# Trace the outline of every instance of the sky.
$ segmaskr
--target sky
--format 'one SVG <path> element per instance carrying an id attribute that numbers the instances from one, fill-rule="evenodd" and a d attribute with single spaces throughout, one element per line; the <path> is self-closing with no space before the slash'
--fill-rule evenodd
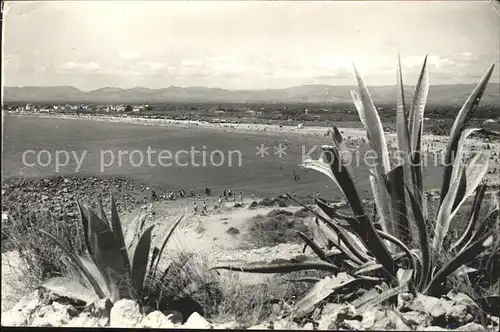
<path id="1" fill-rule="evenodd" d="M 111 87 L 130 88 L 134 87 L 163 88 L 170 86 L 200 86 L 239 89 L 282 88 L 306 84 L 350 85 L 355 84 L 352 63 L 357 67 L 369 85 L 394 85 L 396 78 L 396 68 L 398 49 L 401 55 L 406 84 L 415 84 L 425 53 L 429 56 L 430 84 L 476 83 L 492 62 L 497 64 L 492 81 L 500 81 L 500 8 L 488 1 L 423 1 L 377 2 L 373 1 L 325 2 L 296 1 L 292 2 L 226 1 L 54 1 L 6 2 L 4 9 L 2 79 L 5 86 L 74 86 L 83 90 Z"/>

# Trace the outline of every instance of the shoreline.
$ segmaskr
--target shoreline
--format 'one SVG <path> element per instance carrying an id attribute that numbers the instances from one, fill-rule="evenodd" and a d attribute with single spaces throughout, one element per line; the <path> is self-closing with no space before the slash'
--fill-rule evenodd
<path id="1" fill-rule="evenodd" d="M 87 115 L 45 114 L 2 112 L 2 117 L 6 115 L 20 118 L 24 117 L 33 118 L 41 118 L 50 119 L 52 118 L 70 120 L 81 120 L 144 125 L 149 126 L 182 128 L 185 129 L 202 129 L 235 133 L 265 134 L 269 135 L 276 134 L 282 134 L 291 136 L 314 137 L 323 137 L 328 136 L 331 130 L 331 126 L 304 126 L 300 127 L 296 126 L 271 124 L 239 123 L 211 122 L 196 120 L 178 120 L 165 118 L 161 119 L 157 119 L 138 117 L 129 117 L 98 115 Z M 366 132 L 364 128 L 338 127 L 345 139 L 352 138 L 358 139 L 367 137 Z M 432 134 L 423 134 L 426 141 L 446 143 L 450 137 Z M 396 137 L 396 132 L 385 132 L 386 139 L 395 141 Z M 470 144 L 486 142 L 478 138 L 468 138 Z M 491 142 L 489 144 L 496 144 Z"/>
<path id="2" fill-rule="evenodd" d="M 214 130 L 220 130 L 229 132 L 244 133 L 288 134 L 292 135 L 313 136 L 326 136 L 331 129 L 329 126 L 304 126 L 300 127 L 296 126 L 271 124 L 238 123 L 211 122 L 195 120 L 178 120 L 165 118 L 161 119 L 157 119 L 138 117 L 125 117 L 101 115 L 94 116 L 88 115 L 84 115 L 46 114 L 24 113 L 5 113 L 5 115 L 19 117 L 44 118 L 52 118 L 72 120 L 88 120 L 132 124 L 137 124 L 155 126 L 166 126 L 180 128 L 198 128 Z M 347 136 L 366 137 L 365 129 L 345 127 L 338 127 Z M 395 137 L 395 133 L 385 133 L 390 137 Z M 442 136 L 430 135 L 425 135 L 437 138 Z"/>

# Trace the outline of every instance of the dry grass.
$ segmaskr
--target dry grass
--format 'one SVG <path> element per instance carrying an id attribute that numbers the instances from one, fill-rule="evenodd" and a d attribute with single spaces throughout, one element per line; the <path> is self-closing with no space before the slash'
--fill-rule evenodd
<path id="1" fill-rule="evenodd" d="M 304 242 L 297 234 L 296 231 L 301 231 L 307 235 L 311 235 L 311 231 L 304 221 L 305 218 L 309 217 L 309 214 L 300 210 L 295 213 L 280 209 L 274 209 L 265 216 L 263 215 L 257 215 L 251 219 L 246 238 L 254 247 L 271 247 L 282 243 L 295 244 Z"/>
<path id="2" fill-rule="evenodd" d="M 249 284 L 244 282 L 241 273 L 235 272 L 229 272 L 221 276 L 222 301 L 216 306 L 209 316 L 211 320 L 217 323 L 223 323 L 231 321 L 235 321 L 243 327 L 248 327 L 262 323 L 264 321 L 268 321 L 279 316 L 283 309 L 292 305 L 299 299 L 304 296 L 313 284 L 305 282 L 293 282 L 287 281 L 284 277 L 288 279 L 297 279 L 307 277 L 319 277 L 324 276 L 324 273 L 316 271 L 304 271 L 302 272 L 296 272 L 281 276 L 275 275 L 270 276 L 261 283 L 257 284 Z"/>

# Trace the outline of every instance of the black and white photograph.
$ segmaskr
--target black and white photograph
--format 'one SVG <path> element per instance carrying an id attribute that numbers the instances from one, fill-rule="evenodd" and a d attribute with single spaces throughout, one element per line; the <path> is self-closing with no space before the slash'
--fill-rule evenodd
<path id="1" fill-rule="evenodd" d="M 491 332 L 500 330 L 500 0 L 395 1 L 338 1 L 92 0 L 26 1 L 1 1 L 2 194 L 1 199 L 1 327 L 93 328 L 380 331 L 458 331 Z"/>

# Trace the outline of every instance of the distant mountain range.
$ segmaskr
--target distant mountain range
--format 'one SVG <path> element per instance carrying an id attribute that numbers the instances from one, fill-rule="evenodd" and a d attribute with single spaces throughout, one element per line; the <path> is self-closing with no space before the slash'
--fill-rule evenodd
<path id="1" fill-rule="evenodd" d="M 218 88 L 194 87 L 179 87 L 175 86 L 159 89 L 152 89 L 141 87 L 126 89 L 111 87 L 106 87 L 90 91 L 83 91 L 71 86 L 44 87 L 40 86 L 12 87 L 5 87 L 3 93 L 4 102 L 57 103 L 71 103 L 148 104 L 178 102 L 201 102 L 264 103 L 280 102 L 287 103 L 301 102 L 306 103 L 352 103 L 350 91 L 357 88 L 353 86 L 305 85 L 281 89 L 243 90 L 230 90 Z M 457 84 L 455 85 L 431 85 L 429 93 L 428 102 L 434 104 L 462 104 L 474 88 L 476 84 Z M 395 101 L 395 90 L 394 86 L 369 87 L 375 103 L 389 103 Z M 487 104 L 500 104 L 500 83 L 490 83 L 483 96 L 482 103 Z M 414 88 L 408 85 L 405 89 L 407 98 L 411 98 Z"/>

